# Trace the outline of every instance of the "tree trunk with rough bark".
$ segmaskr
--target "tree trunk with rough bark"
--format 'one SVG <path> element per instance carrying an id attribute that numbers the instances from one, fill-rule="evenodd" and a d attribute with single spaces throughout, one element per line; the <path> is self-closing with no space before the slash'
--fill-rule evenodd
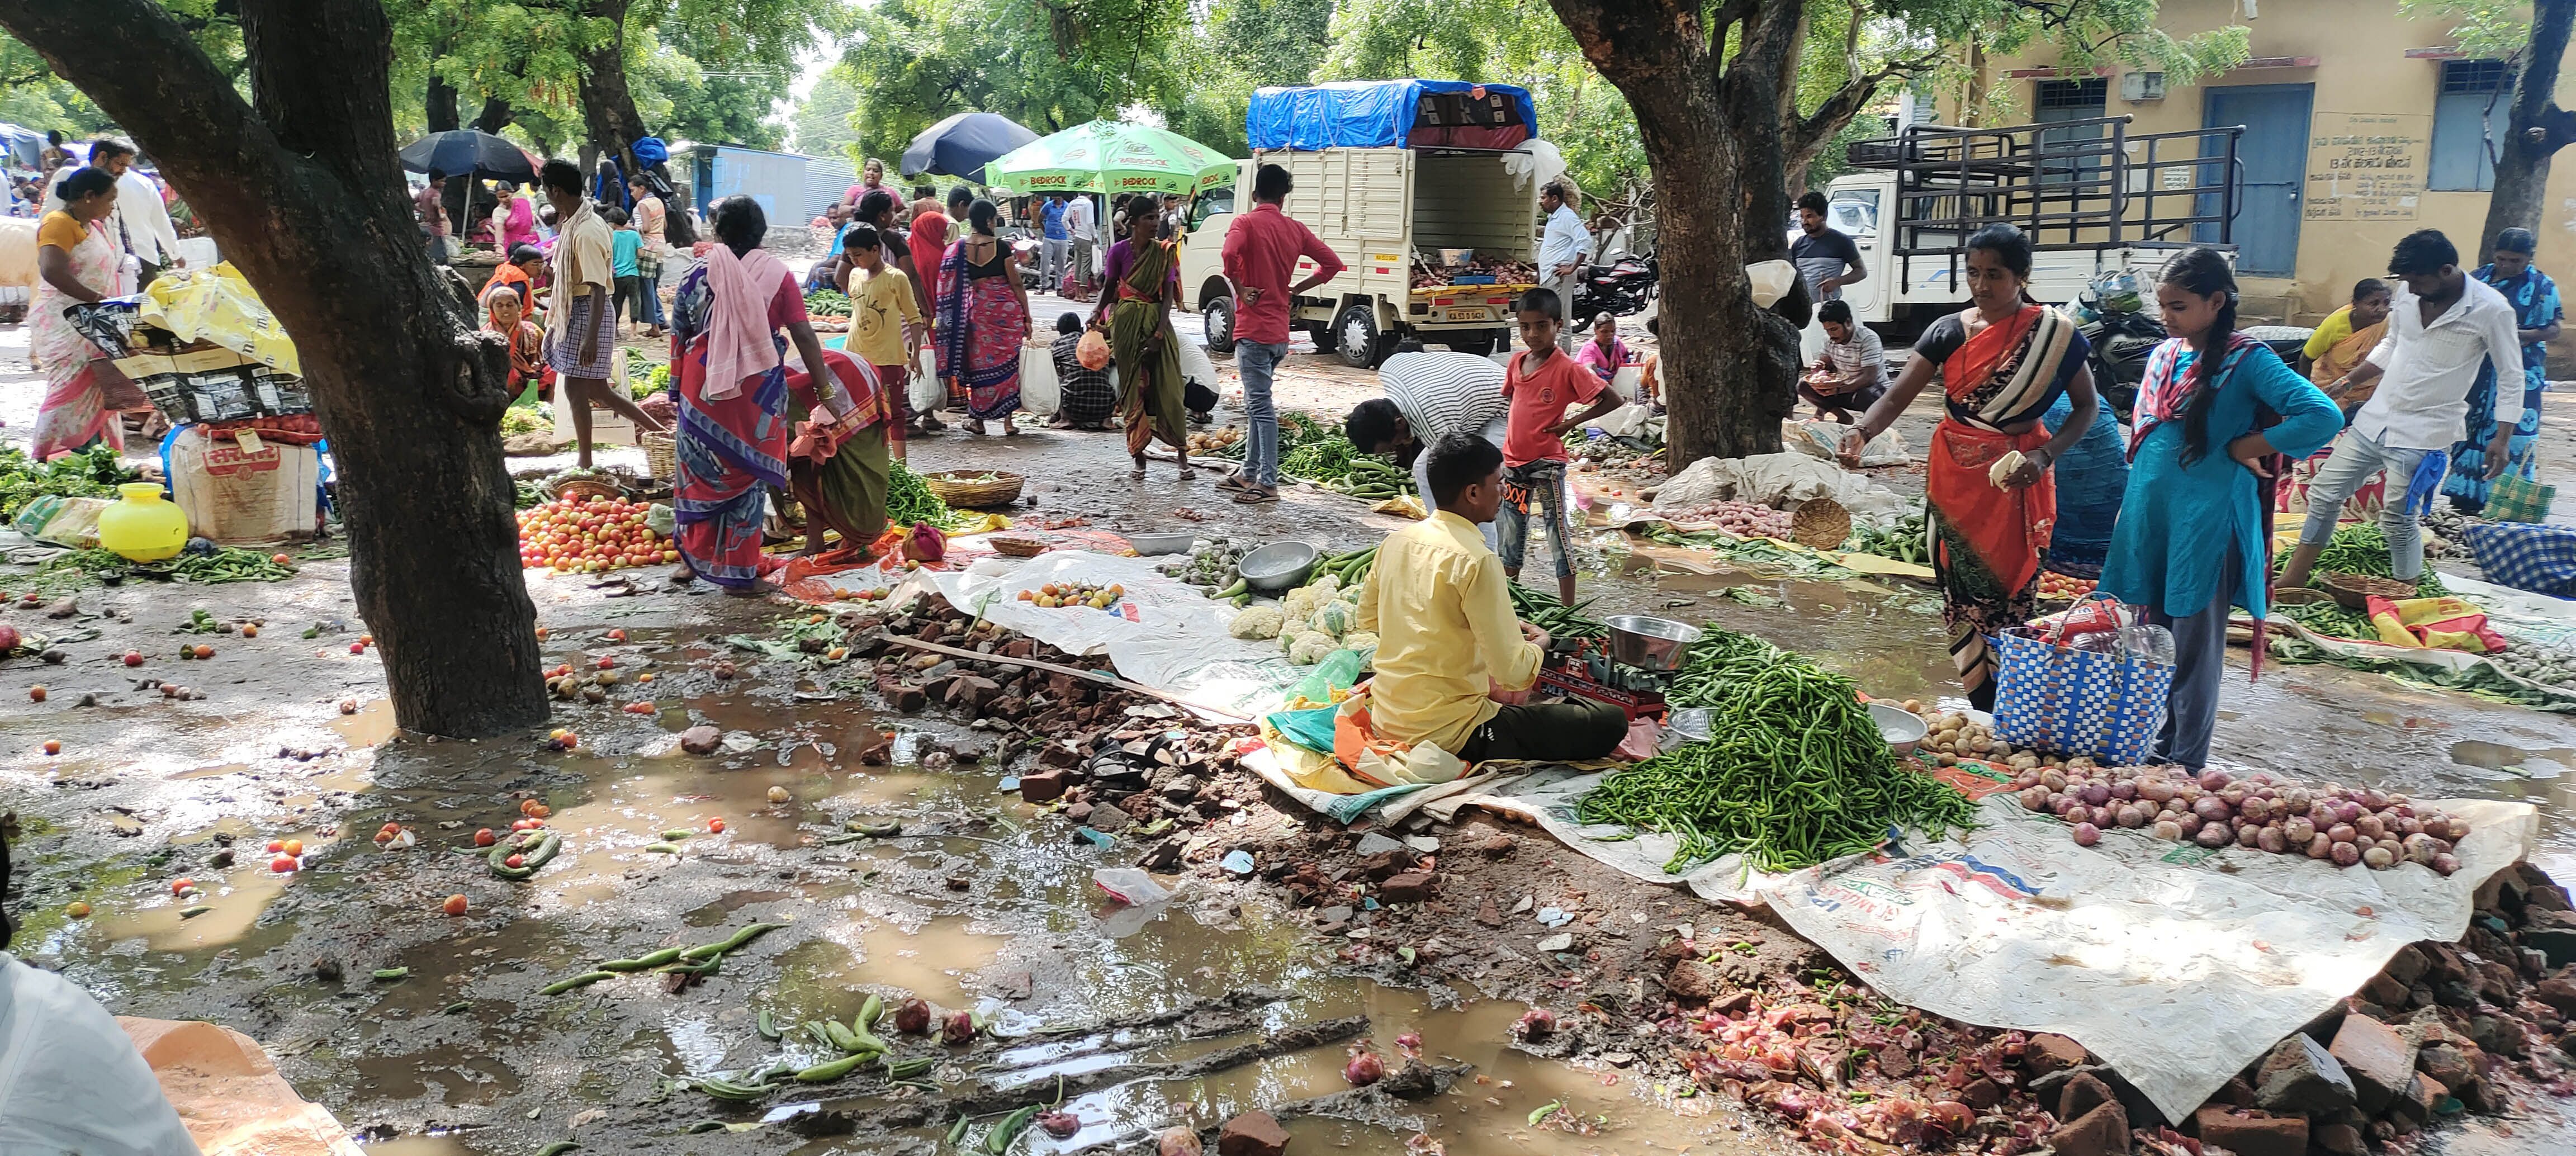
<path id="1" fill-rule="evenodd" d="M 433 72 L 427 81 L 424 105 L 427 132 L 434 133 L 455 130 L 461 126 L 458 90 Z"/>
<path id="2" fill-rule="evenodd" d="M 0 23 L 128 130 L 183 195 L 293 339 L 338 468 L 353 590 L 365 622 L 378 640 L 398 723 L 407 730 L 484 737 L 544 722 L 548 715 L 532 608 L 519 567 L 513 497 L 496 425 L 509 400 L 500 345 L 478 337 L 427 257 L 396 158 L 388 84 L 391 42 L 379 0 L 239 0 L 249 103 L 153 0 L 0 0 Z"/>
<path id="3" fill-rule="evenodd" d="M 1675 470 L 1703 457 L 1737 457 L 1781 451 L 1780 421 L 1795 405 L 1795 385 L 1764 374 L 1764 334 L 1744 266 L 1785 256 L 1787 160 L 1794 149 L 1783 123 L 1796 118 L 1790 103 L 1803 8 L 1792 0 L 1740 0 L 1716 12 L 1719 20 L 1742 21 L 1730 60 L 1718 55 L 1730 38 L 1690 0 L 1549 0 L 1593 66 L 1629 99 L 1652 169 L 1662 287 L 1659 332 L 1668 415 L 1669 462 Z"/>
<path id="4" fill-rule="evenodd" d="M 2546 202 L 2546 188 L 2555 152 L 2576 141 L 2576 115 L 2560 109 L 2552 99 L 2572 30 L 2576 28 L 2576 0 L 2536 0 L 2534 15 L 2494 173 L 2490 204 L 2476 247 L 2481 264 L 2491 256 L 2496 236 L 2507 227 L 2539 230 Z"/>
<path id="5" fill-rule="evenodd" d="M 483 106 L 474 123 L 476 129 L 485 133 L 497 135 L 515 120 L 515 113 L 508 99 L 498 96 L 490 96 L 485 99 Z"/>
<path id="6" fill-rule="evenodd" d="M 630 177 L 638 170 L 631 150 L 634 142 L 648 134 L 632 95 L 623 62 L 624 23 L 629 9 L 628 0 L 594 0 L 589 11 L 594 18 L 615 22 L 617 32 L 597 47 L 581 52 L 582 70 L 578 88 L 589 138 L 581 156 L 586 178 L 593 173 L 596 156 L 603 153 L 616 159 L 622 174 Z"/>

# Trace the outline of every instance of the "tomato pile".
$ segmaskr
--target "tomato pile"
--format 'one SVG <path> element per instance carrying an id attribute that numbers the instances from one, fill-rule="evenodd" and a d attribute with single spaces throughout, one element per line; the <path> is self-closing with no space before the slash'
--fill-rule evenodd
<path id="1" fill-rule="evenodd" d="M 671 541 L 651 530 L 645 522 L 649 504 L 594 496 L 584 499 L 560 499 L 518 512 L 523 567 L 548 567 L 559 573 L 591 573 L 679 560 Z"/>
<path id="2" fill-rule="evenodd" d="M 2042 600 L 2072 601 L 2086 597 L 2094 591 L 2098 584 L 2096 580 L 2080 579 L 2053 572 L 2044 572 L 2040 578 L 2037 597 Z"/>

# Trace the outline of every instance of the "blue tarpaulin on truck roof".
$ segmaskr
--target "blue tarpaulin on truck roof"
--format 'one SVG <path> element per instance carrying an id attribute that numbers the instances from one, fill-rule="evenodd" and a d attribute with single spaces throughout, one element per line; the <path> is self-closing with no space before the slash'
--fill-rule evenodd
<path id="1" fill-rule="evenodd" d="M 1259 88 L 1253 95 L 1246 115 L 1249 144 L 1253 150 L 1383 147 L 1511 149 L 1536 135 L 1534 102 L 1527 90 L 1518 86 L 1437 80 L 1400 79 L 1396 80 L 1339 82 L 1310 86 Z"/>

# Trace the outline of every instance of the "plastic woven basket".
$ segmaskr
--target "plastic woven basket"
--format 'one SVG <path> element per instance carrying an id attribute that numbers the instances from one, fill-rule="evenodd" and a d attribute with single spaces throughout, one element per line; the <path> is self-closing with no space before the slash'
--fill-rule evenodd
<path id="1" fill-rule="evenodd" d="M 674 435 L 647 431 L 638 436 L 644 454 L 648 476 L 658 481 L 673 482 L 677 481 L 676 444 Z"/>
<path id="2" fill-rule="evenodd" d="M 1026 481 L 1022 475 L 1000 471 L 945 471 L 921 475 L 928 488 L 948 505 L 969 508 L 986 508 L 1011 504 L 1019 496 Z M 987 477 L 995 480 L 980 480 Z"/>

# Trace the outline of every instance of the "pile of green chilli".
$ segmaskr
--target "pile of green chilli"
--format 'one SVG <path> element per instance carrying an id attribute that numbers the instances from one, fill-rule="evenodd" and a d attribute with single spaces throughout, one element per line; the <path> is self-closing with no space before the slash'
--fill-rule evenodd
<path id="1" fill-rule="evenodd" d="M 1731 853 L 1741 853 L 1752 868 L 1768 872 L 1793 870 L 1872 849 L 1895 827 L 1932 832 L 1973 826 L 1974 805 L 1965 795 L 1933 778 L 1901 768 L 1848 677 L 1821 670 L 1808 660 L 1748 635 L 1711 628 L 1689 648 L 1666 697 L 1671 707 L 1708 707 L 1710 741 L 1691 743 L 1612 775 L 1577 802 L 1579 818 L 1589 823 L 1615 823 L 1680 837 L 1680 847 L 1664 868 L 1673 875 Z"/>

